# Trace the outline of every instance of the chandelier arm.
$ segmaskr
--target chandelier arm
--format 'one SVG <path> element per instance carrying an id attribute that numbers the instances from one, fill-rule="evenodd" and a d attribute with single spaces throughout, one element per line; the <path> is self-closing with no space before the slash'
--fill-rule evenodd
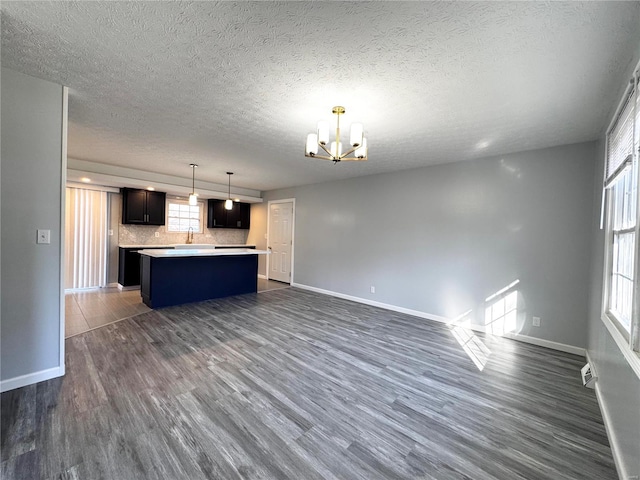
<path id="1" fill-rule="evenodd" d="M 330 156 L 332 156 L 332 154 L 330 150 L 326 148 L 326 146 L 319 143 L 317 144 Z"/>
<path id="2" fill-rule="evenodd" d="M 305 156 L 311 158 L 327 160 L 334 161 L 339 161 L 339 159 L 332 157 L 323 156 L 317 155 L 311 155 L 305 154 Z"/>
<path id="3" fill-rule="evenodd" d="M 340 156 L 340 158 L 343 158 L 350 154 L 355 152 L 360 146 L 356 147 L 354 147 L 350 150 Z"/>

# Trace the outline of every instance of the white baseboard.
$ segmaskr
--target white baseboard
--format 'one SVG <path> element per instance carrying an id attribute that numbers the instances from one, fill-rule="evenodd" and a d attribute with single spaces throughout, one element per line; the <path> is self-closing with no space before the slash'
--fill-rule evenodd
<path id="1" fill-rule="evenodd" d="M 600 389 L 600 380 L 597 372 L 597 368 L 587 352 L 586 355 L 587 362 L 591 365 L 592 373 L 596 377 L 595 386 L 595 392 L 601 414 L 609 442 L 619 479 L 622 480 L 629 478 L 625 470 L 624 465 L 620 456 L 617 438 L 611 424 L 610 417 Z"/>
<path id="2" fill-rule="evenodd" d="M 118 283 L 117 286 L 118 289 L 122 291 L 138 290 L 140 289 L 140 285 L 128 286 L 124 286 Z"/>
<path id="3" fill-rule="evenodd" d="M 65 370 L 64 365 L 60 367 L 56 367 L 25 375 L 20 376 L 5 380 L 0 382 L 0 393 L 37 383 L 62 376 L 65 374 Z"/>
<path id="4" fill-rule="evenodd" d="M 80 288 L 65 288 L 64 292 L 65 294 L 76 293 L 84 293 L 97 292 L 102 290 L 105 288 L 114 288 L 116 287 L 122 290 L 124 288 L 131 288 L 129 287 L 123 287 L 118 282 L 114 283 L 109 283 L 103 286 L 94 287 Z M 139 286 L 134 287 L 139 289 Z"/>
<path id="5" fill-rule="evenodd" d="M 552 341 L 535 337 L 520 334 L 506 333 L 502 337 L 547 348 L 584 357 L 586 356 L 586 352 L 585 348 L 575 346 Z M 480 326 L 476 329 L 473 325 L 472 329 L 479 331 L 484 331 L 484 327 Z"/>
<path id="6" fill-rule="evenodd" d="M 356 302 L 389 310 L 410 315 L 417 317 L 448 324 L 452 323 L 451 319 L 433 314 L 366 299 L 306 285 L 292 282 L 291 286 Z M 583 348 L 561 343 L 530 336 L 509 333 L 502 336 L 507 338 L 564 352 L 579 355 L 584 357 L 587 351 Z M 481 332 L 485 332 L 484 326 L 478 325 L 472 325 L 468 327 L 475 331 Z"/>
<path id="7" fill-rule="evenodd" d="M 258 274 L 258 278 L 261 279 L 265 279 L 266 281 L 267 277 L 267 276 L 262 274 Z"/>

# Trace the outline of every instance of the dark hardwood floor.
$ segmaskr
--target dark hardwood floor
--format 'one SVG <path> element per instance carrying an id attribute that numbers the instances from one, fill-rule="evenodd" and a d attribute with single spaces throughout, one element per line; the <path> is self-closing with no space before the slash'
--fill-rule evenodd
<path id="1" fill-rule="evenodd" d="M 67 339 L 66 376 L 2 394 L 2 479 L 292 479 L 303 480 L 326 479 L 503 479 L 507 480 L 618 479 L 594 392 L 581 386 L 579 371 L 583 358 L 513 341 L 452 330 L 450 326 L 292 288 L 153 311 Z"/>

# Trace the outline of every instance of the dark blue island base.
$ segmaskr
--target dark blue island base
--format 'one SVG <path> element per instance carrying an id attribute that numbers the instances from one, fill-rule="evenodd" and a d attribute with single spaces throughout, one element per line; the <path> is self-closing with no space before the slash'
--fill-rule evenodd
<path id="1" fill-rule="evenodd" d="M 168 257 L 153 257 L 146 255 L 141 255 L 141 294 L 143 302 L 151 308 L 157 308 L 212 299 L 229 296 L 257 292 L 258 255 L 254 254 L 242 255 Z"/>

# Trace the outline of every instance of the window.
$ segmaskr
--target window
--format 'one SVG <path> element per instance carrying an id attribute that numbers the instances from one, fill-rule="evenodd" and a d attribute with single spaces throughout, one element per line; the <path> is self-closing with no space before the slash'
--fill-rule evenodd
<path id="1" fill-rule="evenodd" d="M 193 233 L 201 233 L 203 230 L 203 216 L 204 206 L 202 202 L 198 202 L 197 206 L 190 206 L 186 200 L 171 199 L 168 201 L 167 226 L 167 232 L 188 232 L 191 227 Z"/>
<path id="2" fill-rule="evenodd" d="M 634 253 L 636 240 L 635 225 L 636 227 L 637 177 L 631 169 L 624 174 L 611 189 L 610 195 L 611 239 L 611 258 L 609 282 L 610 291 L 608 309 L 609 313 L 613 315 L 626 331 L 630 333 L 632 316 L 634 277 Z"/>
<path id="3" fill-rule="evenodd" d="M 607 134 L 607 151 L 605 165 L 605 196 L 607 204 L 606 245 L 604 312 L 603 319 L 613 322 L 624 338 L 627 347 L 638 351 L 637 331 L 638 319 L 634 317 L 635 289 L 637 282 L 636 260 L 638 219 L 638 127 L 640 127 L 640 110 L 637 106 L 637 94 L 634 81 L 624 98 L 618 113 Z"/>

